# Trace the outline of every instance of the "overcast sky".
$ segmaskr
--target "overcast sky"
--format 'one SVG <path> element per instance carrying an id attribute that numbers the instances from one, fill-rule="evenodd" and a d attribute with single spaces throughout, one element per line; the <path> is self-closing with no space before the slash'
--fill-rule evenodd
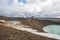
<path id="1" fill-rule="evenodd" d="M 46 17 L 50 18 L 51 17 L 60 18 L 60 0 L 0 0 L 0 15 L 2 16 L 15 17 L 26 17 L 24 18 L 28 17 L 32 17 L 30 16 L 37 17 Z"/>

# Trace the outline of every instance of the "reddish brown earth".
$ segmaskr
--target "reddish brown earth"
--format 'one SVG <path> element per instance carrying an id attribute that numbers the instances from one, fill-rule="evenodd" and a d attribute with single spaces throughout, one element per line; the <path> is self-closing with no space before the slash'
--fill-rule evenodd
<path id="1" fill-rule="evenodd" d="M 52 24 L 56 24 L 60 25 L 60 23 L 48 20 L 40 20 L 34 19 L 28 18 L 30 19 L 25 19 L 21 21 L 24 25 L 26 25 L 30 26 L 30 28 L 36 29 L 40 31 L 40 32 L 44 32 L 42 28 L 45 26 Z"/>

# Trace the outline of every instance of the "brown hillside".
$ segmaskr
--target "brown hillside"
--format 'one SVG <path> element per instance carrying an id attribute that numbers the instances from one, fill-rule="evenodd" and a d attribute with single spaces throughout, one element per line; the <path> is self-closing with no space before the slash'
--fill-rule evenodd
<path id="1" fill-rule="evenodd" d="M 7 27 L 2 25 L 2 24 L 6 24 L 6 23 L 2 23 L 2 22 L 0 22 L 0 40 L 56 40 L 51 38 L 47 38 L 47 37 L 39 36 L 39 35 L 36 35 L 28 32 L 30 32 L 20 31 L 21 30 L 13 29 L 13 28 Z M 32 28 L 37 30 L 41 32 L 44 32 L 42 28 L 45 26 L 50 24 L 60 24 L 60 23 L 54 22 L 54 21 L 50 21 L 50 20 L 37 20 L 37 19 L 33 19 L 33 18 L 9 18 L 9 17 L 2 17 L 1 15 L 0 20 L 6 20 L 7 22 L 8 20 L 19 20 L 20 22 L 22 22 L 23 25 L 28 25 L 29 26 L 29 28 Z M 2 25 L 2 26 L 1 25 Z"/>
<path id="2" fill-rule="evenodd" d="M 18 30 L 12 28 L 1 26 L 0 27 L 0 40 L 55 40 L 55 39 L 44 37 L 36 35 L 31 33 Z"/>
<path id="3" fill-rule="evenodd" d="M 60 24 L 60 23 L 48 20 L 40 20 L 34 19 L 28 18 L 30 19 L 25 19 L 21 21 L 24 25 L 27 25 L 31 27 L 29 28 L 33 28 L 39 30 L 40 32 L 44 32 L 42 28 L 47 25 L 52 24 Z"/>

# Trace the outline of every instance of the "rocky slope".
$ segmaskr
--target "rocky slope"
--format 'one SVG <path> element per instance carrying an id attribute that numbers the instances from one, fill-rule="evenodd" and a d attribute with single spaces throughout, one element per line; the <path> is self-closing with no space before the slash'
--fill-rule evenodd
<path id="1" fill-rule="evenodd" d="M 24 25 L 26 25 L 30 26 L 30 28 L 36 29 L 40 31 L 40 32 L 44 32 L 42 28 L 47 25 L 54 24 L 60 24 L 60 23 L 48 20 L 40 20 L 28 18 L 29 19 L 25 19 L 21 21 Z"/>
<path id="2" fill-rule="evenodd" d="M 18 30 L 10 27 L 5 27 L 9 25 L 6 24 L 10 24 L 5 22 L 0 22 L 0 40 L 56 40 L 54 39 L 45 37 L 37 35 L 27 32 Z M 27 28 L 32 28 L 38 30 L 40 32 L 44 32 L 42 28 L 47 25 L 52 24 L 60 24 L 60 23 L 55 22 L 47 20 L 39 20 L 31 18 L 25 18 L 27 19 L 23 18 L 12 18 L 4 17 L 0 17 L 0 20 L 7 20 L 5 21 L 17 20 L 23 24 L 24 25 L 30 26 Z M 20 24 L 19 23 L 19 25 L 20 25 Z"/>
<path id="3" fill-rule="evenodd" d="M 9 27 L 1 26 L 0 27 L 0 40 L 56 40 L 54 39 L 45 37 L 36 35 L 28 32 L 17 30 Z"/>

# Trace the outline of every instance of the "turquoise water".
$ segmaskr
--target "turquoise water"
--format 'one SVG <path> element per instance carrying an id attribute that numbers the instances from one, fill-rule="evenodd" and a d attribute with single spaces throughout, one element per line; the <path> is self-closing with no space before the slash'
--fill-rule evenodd
<path id="1" fill-rule="evenodd" d="M 9 23 L 14 24 L 19 24 L 21 22 L 17 21 L 8 21 Z"/>
<path id="2" fill-rule="evenodd" d="M 44 27 L 43 26 L 43 30 L 46 32 L 54 34 L 60 35 L 60 25 L 48 25 Z"/>

